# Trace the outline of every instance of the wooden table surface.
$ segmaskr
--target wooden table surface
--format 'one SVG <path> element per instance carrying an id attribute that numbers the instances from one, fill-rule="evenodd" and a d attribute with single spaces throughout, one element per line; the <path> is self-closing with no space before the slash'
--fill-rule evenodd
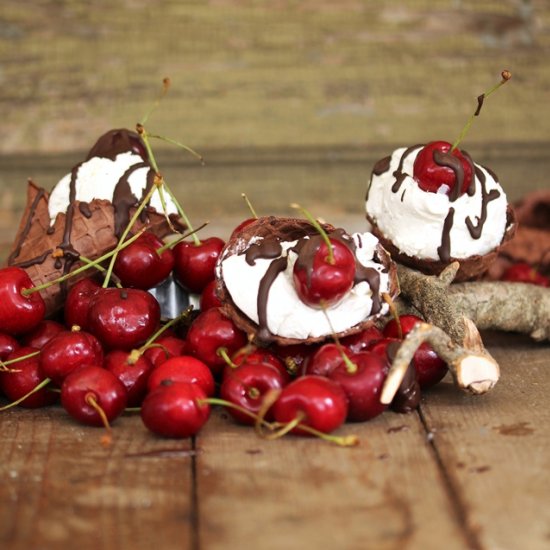
<path id="1" fill-rule="evenodd" d="M 361 445 L 346 450 L 314 439 L 290 437 L 270 442 L 258 438 L 252 429 L 236 425 L 219 409 L 196 438 L 179 441 L 161 439 L 148 433 L 135 413 L 116 420 L 112 447 L 105 448 L 100 445 L 101 431 L 76 424 L 57 406 L 37 411 L 14 409 L 0 414 L 0 548 L 8 550 L 89 549 L 219 549 L 223 548 L 476 549 L 541 549 L 550 547 L 550 410 L 547 404 L 550 387 L 550 349 L 548 344 L 535 344 L 519 334 L 484 334 L 485 343 L 502 367 L 502 380 L 488 396 L 475 397 L 458 392 L 448 380 L 424 394 L 419 411 L 404 416 L 389 411 L 371 422 L 344 426 L 339 433 L 359 435 Z M 212 218 L 211 232 L 225 232 L 246 213 L 238 192 L 247 191 L 260 213 L 289 213 L 288 202 L 298 200 L 319 215 L 355 230 L 363 225 L 363 199 L 370 167 L 382 151 L 318 151 L 259 152 L 245 162 L 237 152 L 225 156 L 211 152 L 209 165 L 203 169 L 168 156 L 162 158 L 166 172 L 195 221 Z M 0 226 L 2 243 L 10 243 L 23 203 L 25 178 L 30 175 L 48 188 L 80 157 L 76 156 L 0 157 L 0 191 L 4 197 Z M 475 157 L 499 170 L 511 197 L 517 198 L 523 191 L 548 185 L 543 177 L 548 171 L 547 144 L 528 144 L 519 149 L 479 147 Z M 14 192 L 13 181 L 22 187 Z"/>

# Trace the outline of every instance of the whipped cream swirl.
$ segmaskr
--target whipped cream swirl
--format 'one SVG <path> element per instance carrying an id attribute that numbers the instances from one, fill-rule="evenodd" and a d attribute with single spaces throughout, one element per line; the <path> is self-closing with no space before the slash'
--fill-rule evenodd
<path id="1" fill-rule="evenodd" d="M 501 243 L 506 229 L 507 219 L 507 201 L 506 196 L 494 173 L 481 165 L 475 164 L 475 180 L 472 194 L 465 193 L 452 202 L 447 194 L 427 192 L 421 189 L 413 176 L 414 161 L 423 146 L 396 149 L 391 156 L 378 162 L 373 171 L 366 202 L 367 214 L 384 236 L 401 252 L 413 258 L 447 261 L 451 258 L 461 259 L 488 253 Z"/>

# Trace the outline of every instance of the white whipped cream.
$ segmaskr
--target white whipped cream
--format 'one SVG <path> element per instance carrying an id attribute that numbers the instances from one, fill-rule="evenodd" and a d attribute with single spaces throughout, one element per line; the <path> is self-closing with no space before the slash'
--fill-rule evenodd
<path id="1" fill-rule="evenodd" d="M 392 186 L 396 180 L 394 173 L 406 148 L 399 148 L 392 153 L 389 170 L 380 175 L 372 175 L 366 206 L 366 211 L 375 222 L 380 231 L 403 253 L 423 259 L 439 260 L 438 249 L 442 243 L 443 224 L 451 206 L 455 209 L 454 220 L 450 233 L 450 256 L 457 259 L 486 254 L 500 244 L 506 229 L 507 198 L 502 188 L 490 173 L 480 165 L 475 164 L 485 175 L 487 192 L 497 189 L 500 194 L 497 198 L 487 203 L 487 217 L 480 238 L 473 239 L 464 220 L 469 216 L 475 225 L 481 213 L 482 203 L 481 183 L 476 176 L 474 196 L 463 194 L 452 203 L 446 194 L 422 191 L 413 177 L 413 165 L 420 148 L 413 151 L 404 159 L 402 172 L 407 175 L 401 185 L 398 192 L 392 192 Z"/>
<path id="2" fill-rule="evenodd" d="M 303 303 L 296 292 L 293 280 L 293 267 L 298 255 L 289 249 L 296 245 L 297 241 L 281 242 L 283 256 L 288 256 L 287 268 L 277 276 L 271 287 L 267 304 L 267 327 L 271 333 L 280 337 L 302 339 L 323 337 L 344 331 L 363 321 L 369 317 L 372 309 L 372 292 L 368 283 L 363 281 L 353 287 L 341 301 L 324 312 L 310 307 Z M 273 259 L 256 259 L 253 267 L 247 263 L 244 254 L 230 254 L 226 252 L 218 261 L 217 274 L 223 281 L 235 305 L 255 323 L 259 323 L 257 298 L 261 281 Z M 389 292 L 389 275 L 383 272 L 383 265 L 373 260 L 378 239 L 370 233 L 352 234 L 356 247 L 356 257 L 362 265 L 376 269 L 380 274 L 380 286 L 379 293 Z M 383 303 L 378 315 L 385 315 L 388 310 L 388 305 Z M 246 245 L 249 246 L 259 239 L 253 239 Z M 244 247 L 237 247 L 241 253 Z"/>
<path id="3" fill-rule="evenodd" d="M 125 152 L 117 155 L 114 161 L 108 158 L 100 157 L 94 157 L 82 164 L 77 171 L 75 199 L 79 201 L 90 202 L 94 199 L 104 199 L 112 202 L 115 188 L 118 182 L 128 168 L 143 161 L 142 157 L 131 152 Z M 71 172 L 60 180 L 53 188 L 49 198 L 49 212 L 52 225 L 58 213 L 65 213 L 69 205 L 69 200 Z M 132 192 L 138 200 L 142 197 L 143 190 L 146 186 L 149 167 L 143 167 L 133 171 L 128 180 Z M 164 212 L 158 190 L 154 192 L 149 205 L 159 212 Z M 167 215 L 177 213 L 176 206 L 167 193 L 163 192 Z"/>

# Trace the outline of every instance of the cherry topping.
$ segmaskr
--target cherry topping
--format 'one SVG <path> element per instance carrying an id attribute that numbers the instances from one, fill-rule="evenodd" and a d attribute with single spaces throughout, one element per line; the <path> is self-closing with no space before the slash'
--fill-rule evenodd
<path id="1" fill-rule="evenodd" d="M 420 151 L 415 159 L 413 171 L 414 177 L 421 189 L 428 192 L 436 193 L 440 192 L 450 196 L 453 200 L 468 191 L 474 176 L 473 164 L 470 158 L 457 148 L 451 151 L 451 144 L 444 141 L 434 141 L 424 146 Z"/>

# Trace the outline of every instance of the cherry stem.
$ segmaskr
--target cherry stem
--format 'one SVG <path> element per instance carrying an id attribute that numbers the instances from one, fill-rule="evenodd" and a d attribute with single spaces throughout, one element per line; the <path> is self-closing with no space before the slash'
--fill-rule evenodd
<path id="1" fill-rule="evenodd" d="M 327 261 L 330 265 L 334 265 L 335 262 L 334 257 L 333 248 L 329 238 L 326 232 L 322 227 L 320 223 L 311 215 L 311 213 L 296 203 L 290 204 L 291 208 L 300 210 L 317 231 L 318 231 L 326 245 L 328 250 L 328 254 Z"/>
<path id="2" fill-rule="evenodd" d="M 211 222 L 207 221 L 195 229 L 186 233 L 178 238 L 172 241 L 166 243 L 161 247 L 156 250 L 156 251 L 159 256 L 166 250 L 172 248 L 193 234 L 198 232 L 208 225 Z"/>
<path id="3" fill-rule="evenodd" d="M 303 431 L 315 436 L 325 441 L 341 446 L 345 447 L 356 446 L 359 444 L 359 438 L 355 435 L 341 436 L 337 436 L 325 433 L 315 429 L 307 425 L 301 424 L 299 423 L 296 427 Z"/>
<path id="4" fill-rule="evenodd" d="M 243 407 L 229 401 L 220 398 L 210 397 L 205 399 L 198 399 L 197 402 L 200 405 L 208 404 L 213 405 L 217 405 L 225 407 L 234 409 L 251 418 L 265 425 L 271 429 L 272 424 L 268 422 L 261 418 L 256 414 Z"/>
<path id="5" fill-rule="evenodd" d="M 141 407 L 128 407 L 124 409 L 125 414 L 126 413 L 130 413 L 141 412 Z"/>
<path id="6" fill-rule="evenodd" d="M 245 193 L 241 193 L 242 198 L 244 199 L 247 205 L 247 206 L 255 219 L 258 219 L 258 216 L 249 199 Z"/>
<path id="7" fill-rule="evenodd" d="M 450 150 L 451 153 L 456 149 L 468 132 L 475 118 L 475 117 L 479 116 L 483 102 L 488 97 L 497 90 L 511 78 L 511 73 L 505 69 L 501 74 L 501 81 L 495 85 L 490 89 L 486 92 L 478 96 L 478 105 L 475 111 L 469 118 L 465 125 L 461 131 L 458 137 L 453 144 Z"/>
<path id="8" fill-rule="evenodd" d="M 238 365 L 237 365 L 233 362 L 229 356 L 227 348 L 223 347 L 221 347 L 216 350 L 216 354 L 224 360 L 228 366 L 229 366 L 233 369 L 238 368 Z"/>
<path id="9" fill-rule="evenodd" d="M 103 408 L 99 404 L 94 393 L 89 392 L 85 396 L 85 402 L 97 412 L 107 433 L 102 440 L 102 445 L 107 446 L 111 445 L 112 439 L 112 429 L 108 419 Z"/>
<path id="10" fill-rule="evenodd" d="M 138 359 L 143 353 L 143 352 L 153 346 L 155 340 L 164 333 L 167 329 L 189 316 L 193 310 L 193 306 L 191 305 L 178 316 L 171 320 L 166 323 L 161 327 L 153 334 L 150 337 L 140 348 L 136 349 L 131 352 L 130 356 L 135 353 L 138 355 Z M 159 344 L 157 345 L 163 347 Z M 137 361 L 137 359 L 133 362 Z"/>
<path id="11" fill-rule="evenodd" d="M 42 389 L 50 383 L 51 379 L 47 378 L 42 381 L 30 391 L 26 394 L 18 399 L 2 407 L 0 407 L 0 411 L 4 411 L 16 406 L 35 393 Z"/>
<path id="12" fill-rule="evenodd" d="M 177 209 L 180 216 L 189 230 L 193 232 L 192 234 L 195 245 L 199 246 L 201 244 L 200 240 L 194 231 L 190 221 L 176 198 L 159 172 L 157 163 L 149 141 L 149 135 L 143 124 L 137 123 L 136 129 L 144 144 L 151 164 L 153 168 L 160 178 L 164 188 L 176 206 Z"/>
<path id="13" fill-rule="evenodd" d="M 162 186 L 162 177 L 159 177 L 157 172 L 154 183 L 149 190 L 145 197 L 141 201 L 121 236 L 119 241 L 119 245 L 124 242 L 130 231 L 147 204 L 151 199 L 155 191 Z M 114 254 L 110 260 L 102 287 L 105 288 L 108 286 L 120 247 L 117 247 Z"/>
<path id="14" fill-rule="evenodd" d="M 149 109 L 141 120 L 141 124 L 144 125 L 147 121 L 149 117 L 158 107 L 166 95 L 169 89 L 171 83 L 169 78 L 165 77 L 162 82 L 163 84 L 162 89 L 157 99 Z"/>
<path id="15" fill-rule="evenodd" d="M 98 264 L 97 264 L 92 260 L 88 258 L 81 255 L 80 254 L 79 259 L 82 263 L 88 264 L 92 264 L 90 265 L 95 268 L 102 273 L 106 273 L 107 269 L 102 266 Z M 113 275 L 112 273 L 111 278 L 115 284 L 116 287 L 121 288 L 122 288 L 122 286 L 119 278 L 114 274 Z"/>
<path id="16" fill-rule="evenodd" d="M 170 138 L 163 136 L 155 134 L 150 134 L 149 132 L 148 137 L 158 139 L 176 146 L 185 150 L 191 154 L 200 161 L 201 165 L 205 165 L 204 157 L 198 153 L 190 147 L 182 143 Z"/>
<path id="17" fill-rule="evenodd" d="M 347 372 L 350 374 L 355 374 L 358 369 L 357 365 L 348 357 L 344 350 L 344 348 L 341 344 L 333 326 L 327 311 L 325 304 L 321 301 L 321 308 L 325 316 L 330 328 L 332 337 L 336 346 L 338 350 L 341 355 L 346 367 Z"/>
<path id="18" fill-rule="evenodd" d="M 0 362 L 3 367 L 7 367 L 7 366 L 24 360 L 30 358 L 34 357 L 40 354 L 39 350 L 27 354 L 7 361 L 0 361 Z"/>
<path id="19" fill-rule="evenodd" d="M 124 249 L 137 239 L 143 233 L 144 229 L 143 229 L 124 243 L 118 246 L 114 249 L 93 261 L 91 264 L 86 264 L 56 279 L 34 287 L 22 290 L 21 293 L 23 296 L 27 296 L 35 292 L 47 289 L 49 287 L 62 282 L 85 271 L 91 267 L 95 267 L 94 264 L 98 264 L 115 255 L 120 250 Z"/>
<path id="20" fill-rule="evenodd" d="M 399 314 L 392 298 L 388 293 L 382 293 L 382 297 L 384 301 L 388 304 L 390 312 L 397 325 L 398 337 L 401 340 L 403 340 L 403 332 L 400 320 Z"/>

